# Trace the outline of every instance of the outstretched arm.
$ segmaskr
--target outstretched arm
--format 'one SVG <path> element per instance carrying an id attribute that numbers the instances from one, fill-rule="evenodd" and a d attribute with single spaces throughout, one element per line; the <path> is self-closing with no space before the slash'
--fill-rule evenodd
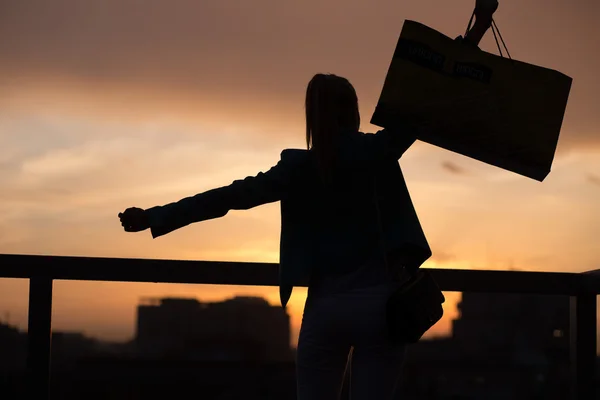
<path id="1" fill-rule="evenodd" d="M 235 181 L 230 185 L 214 189 L 162 206 L 156 206 L 145 211 L 153 239 L 193 223 L 225 216 L 231 210 L 244 210 L 280 200 L 286 191 L 289 184 L 290 172 L 286 166 L 281 161 L 265 173 L 261 172 L 255 176 Z"/>

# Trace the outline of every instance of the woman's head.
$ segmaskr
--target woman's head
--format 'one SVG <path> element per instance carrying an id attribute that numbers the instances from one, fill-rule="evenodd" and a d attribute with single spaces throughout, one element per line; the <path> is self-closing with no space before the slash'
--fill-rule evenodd
<path id="1" fill-rule="evenodd" d="M 334 152 L 334 144 L 342 131 L 358 131 L 360 124 L 358 101 L 355 89 L 347 79 L 331 74 L 316 74 L 311 80 L 307 87 L 305 104 L 306 118 L 306 138 L 307 148 L 314 150 L 321 164 L 327 167 L 333 162 Z"/>

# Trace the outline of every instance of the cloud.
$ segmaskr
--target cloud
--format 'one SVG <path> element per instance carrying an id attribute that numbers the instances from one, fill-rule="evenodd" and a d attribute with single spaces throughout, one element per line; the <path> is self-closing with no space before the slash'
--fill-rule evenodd
<path id="1" fill-rule="evenodd" d="M 590 183 L 594 185 L 600 186 L 600 177 L 596 175 L 590 174 L 589 173 L 586 177 L 586 180 Z"/>
<path id="2" fill-rule="evenodd" d="M 444 170 L 453 174 L 460 175 L 467 175 L 468 173 L 465 169 L 454 163 L 449 161 L 443 161 L 441 165 Z"/>
<path id="3" fill-rule="evenodd" d="M 0 157 L 6 160 L 0 170 L 0 221 L 39 214 L 54 216 L 82 210 L 93 216 L 99 210 L 115 209 L 137 203 L 144 207 L 171 201 L 215 187 L 229 184 L 234 180 L 266 170 L 278 161 L 280 148 L 277 144 L 268 143 L 254 144 L 254 138 L 237 136 L 235 132 L 215 130 L 208 133 L 197 131 L 198 127 L 155 126 L 150 131 L 142 126 L 122 125 L 91 120 L 86 123 L 63 124 L 63 136 L 50 145 L 29 150 L 15 138 L 7 141 L 10 151 L 0 147 Z M 31 129 L 52 130 L 52 125 L 37 121 L 33 123 L 24 118 L 16 126 L 22 126 L 15 131 L 27 131 Z M 91 137 L 83 135 L 75 140 L 68 139 L 80 131 L 96 132 Z M 109 129 L 110 134 L 101 134 Z M 24 141 L 32 138 L 25 136 Z"/>
<path id="4" fill-rule="evenodd" d="M 99 101 L 114 114 L 132 115 L 144 111 L 153 116 L 158 108 L 169 114 L 183 113 L 241 125 L 279 122 L 276 128 L 301 122 L 303 93 L 308 80 L 315 72 L 332 72 L 347 76 L 357 86 L 363 114 L 369 114 L 377 101 L 403 19 L 413 19 L 423 22 L 452 37 L 461 33 L 473 6 L 469 0 L 449 3 L 432 0 L 408 3 L 393 1 L 374 3 L 360 0 L 300 1 L 257 0 L 250 2 L 239 0 L 170 0 L 90 0 L 83 2 L 76 0 L 33 0 L 26 2 L 3 2 L 0 24 L 0 105 L 21 104 L 45 108 L 62 103 L 70 110 L 100 111 Z M 512 54 L 519 59 L 565 72 L 575 79 L 565 120 L 561 145 L 563 149 L 599 143 L 600 116 L 591 105 L 599 103 L 600 83 L 595 77 L 600 61 L 593 37 L 599 37 L 599 28 L 592 17 L 596 4 L 581 0 L 578 5 L 566 0 L 549 5 L 539 0 L 521 4 L 502 4 L 497 17 Z M 537 15 L 541 3 L 544 7 L 544 18 L 537 18 L 534 33 L 529 18 L 513 19 L 509 15 Z M 493 37 L 485 37 L 482 47 L 490 51 L 494 50 Z M 585 64 L 571 54 L 588 54 Z M 540 47 L 541 38 L 550 45 Z M 558 22 L 566 29 L 555 30 Z"/>

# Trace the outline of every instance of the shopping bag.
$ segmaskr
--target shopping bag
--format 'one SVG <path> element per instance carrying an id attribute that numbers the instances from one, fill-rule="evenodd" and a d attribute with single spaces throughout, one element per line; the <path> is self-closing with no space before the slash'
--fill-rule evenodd
<path id="1" fill-rule="evenodd" d="M 371 123 L 386 128 L 399 124 L 408 124 L 416 127 L 417 139 L 542 182 L 551 169 L 571 85 L 572 79 L 560 72 L 488 53 L 478 48 L 450 38 L 435 30 L 420 23 L 407 20 L 404 24 Z"/>

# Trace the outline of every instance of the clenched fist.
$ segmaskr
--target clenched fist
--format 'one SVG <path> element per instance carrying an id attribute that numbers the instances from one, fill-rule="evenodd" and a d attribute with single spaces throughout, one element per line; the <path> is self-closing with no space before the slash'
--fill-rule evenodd
<path id="1" fill-rule="evenodd" d="M 123 212 L 118 214 L 119 219 L 120 217 L 121 224 L 126 232 L 137 232 L 142 231 L 149 228 L 149 223 L 146 211 L 140 208 L 133 207 L 127 209 Z"/>

